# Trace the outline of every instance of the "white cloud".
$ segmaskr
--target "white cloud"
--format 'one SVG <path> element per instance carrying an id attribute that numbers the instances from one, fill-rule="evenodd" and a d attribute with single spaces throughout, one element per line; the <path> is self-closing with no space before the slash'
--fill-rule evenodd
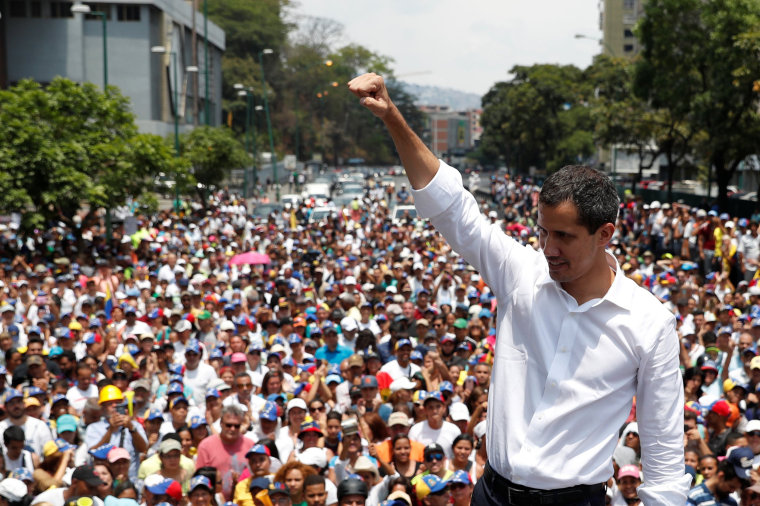
<path id="1" fill-rule="evenodd" d="M 483 95 L 497 81 L 508 79 L 508 69 L 517 64 L 549 63 L 572 64 L 585 68 L 600 48 L 594 41 L 573 38 L 578 33 L 600 38 L 598 6 L 594 0 L 426 0 L 383 0 L 372 2 L 364 0 L 302 0 L 293 13 L 334 19 L 343 24 L 347 41 L 359 44 L 395 60 L 395 72 L 405 80 L 414 83 L 449 87 Z"/>

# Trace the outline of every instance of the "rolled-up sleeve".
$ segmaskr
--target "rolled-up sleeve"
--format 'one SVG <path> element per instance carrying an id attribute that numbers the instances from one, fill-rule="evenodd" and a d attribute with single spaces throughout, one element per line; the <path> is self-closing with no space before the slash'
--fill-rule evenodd
<path id="1" fill-rule="evenodd" d="M 684 404 L 683 385 L 679 369 L 678 350 L 678 340 L 673 321 L 663 322 L 662 329 L 652 342 L 652 347 L 642 357 L 637 379 L 637 415 L 642 457 L 642 468 L 644 483 L 639 489 L 639 496 L 645 506 L 671 506 L 685 503 L 692 477 L 685 473 L 683 442 L 683 408 Z"/>

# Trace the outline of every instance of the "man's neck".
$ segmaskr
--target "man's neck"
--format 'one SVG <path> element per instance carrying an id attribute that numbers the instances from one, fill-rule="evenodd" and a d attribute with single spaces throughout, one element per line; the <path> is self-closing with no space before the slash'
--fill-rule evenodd
<path id="1" fill-rule="evenodd" d="M 24 425 L 27 419 L 27 415 L 23 414 L 20 418 L 17 418 L 9 417 L 9 419 L 13 425 L 18 425 L 16 426 Z"/>

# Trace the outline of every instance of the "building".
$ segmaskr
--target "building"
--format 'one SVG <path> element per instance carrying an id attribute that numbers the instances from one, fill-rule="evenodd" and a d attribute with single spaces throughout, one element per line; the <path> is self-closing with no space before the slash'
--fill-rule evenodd
<path id="1" fill-rule="evenodd" d="M 447 106 L 421 106 L 420 110 L 426 114 L 427 118 L 426 132 L 422 133 L 424 138 L 435 155 L 440 157 L 449 156 L 461 156 L 474 147 L 483 132 L 480 122 L 481 109 L 474 109 L 463 111 L 453 111 Z"/>
<path id="2" fill-rule="evenodd" d="M 631 58 L 638 54 L 642 48 L 633 31 L 635 25 L 644 13 L 644 6 L 645 0 L 599 0 L 600 12 L 600 28 L 602 32 L 602 51 L 610 56 Z"/>
<path id="3" fill-rule="evenodd" d="M 105 13 L 105 24 L 101 15 L 72 13 L 74 2 L 49 0 L 0 0 L 0 86 L 8 87 L 25 78 L 31 78 L 44 84 L 59 76 L 82 82 L 104 83 L 104 65 L 107 65 L 107 80 L 109 85 L 117 86 L 130 100 L 140 131 L 166 136 L 174 132 L 173 98 L 176 88 L 179 99 L 179 122 L 183 130 L 204 121 L 205 98 L 204 21 L 201 13 L 194 12 L 191 2 L 183 0 L 121 0 L 117 2 L 94 1 L 84 2 L 92 11 Z M 221 124 L 221 58 L 226 43 L 222 28 L 208 22 L 208 77 L 210 125 Z M 157 46 L 164 46 L 166 53 L 161 55 L 150 50 Z M 106 59 L 103 52 L 104 30 L 107 44 Z M 195 52 L 193 46 L 193 23 L 196 27 Z"/>

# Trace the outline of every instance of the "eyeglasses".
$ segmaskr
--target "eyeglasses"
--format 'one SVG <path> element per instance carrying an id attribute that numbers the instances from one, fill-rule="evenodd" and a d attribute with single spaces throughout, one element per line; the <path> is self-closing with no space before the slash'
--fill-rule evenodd
<path id="1" fill-rule="evenodd" d="M 436 453 L 434 454 L 430 454 L 425 457 L 425 460 L 429 462 L 436 461 L 442 461 L 444 457 L 444 455 L 440 453 Z"/>
<path id="2" fill-rule="evenodd" d="M 241 426 L 241 424 L 234 424 L 226 423 L 223 425 L 227 428 L 232 429 L 239 429 Z"/>
<path id="3" fill-rule="evenodd" d="M 236 386 L 240 389 L 248 389 L 253 387 L 253 384 L 251 383 L 247 383 L 249 384 L 239 384 Z"/>
<path id="4" fill-rule="evenodd" d="M 326 410 L 325 406 L 322 406 L 318 407 L 314 407 L 310 408 L 310 411 L 313 412 L 325 412 Z"/>
<path id="5" fill-rule="evenodd" d="M 760 437 L 760 431 L 753 431 L 746 434 L 749 436 L 756 437 Z"/>

